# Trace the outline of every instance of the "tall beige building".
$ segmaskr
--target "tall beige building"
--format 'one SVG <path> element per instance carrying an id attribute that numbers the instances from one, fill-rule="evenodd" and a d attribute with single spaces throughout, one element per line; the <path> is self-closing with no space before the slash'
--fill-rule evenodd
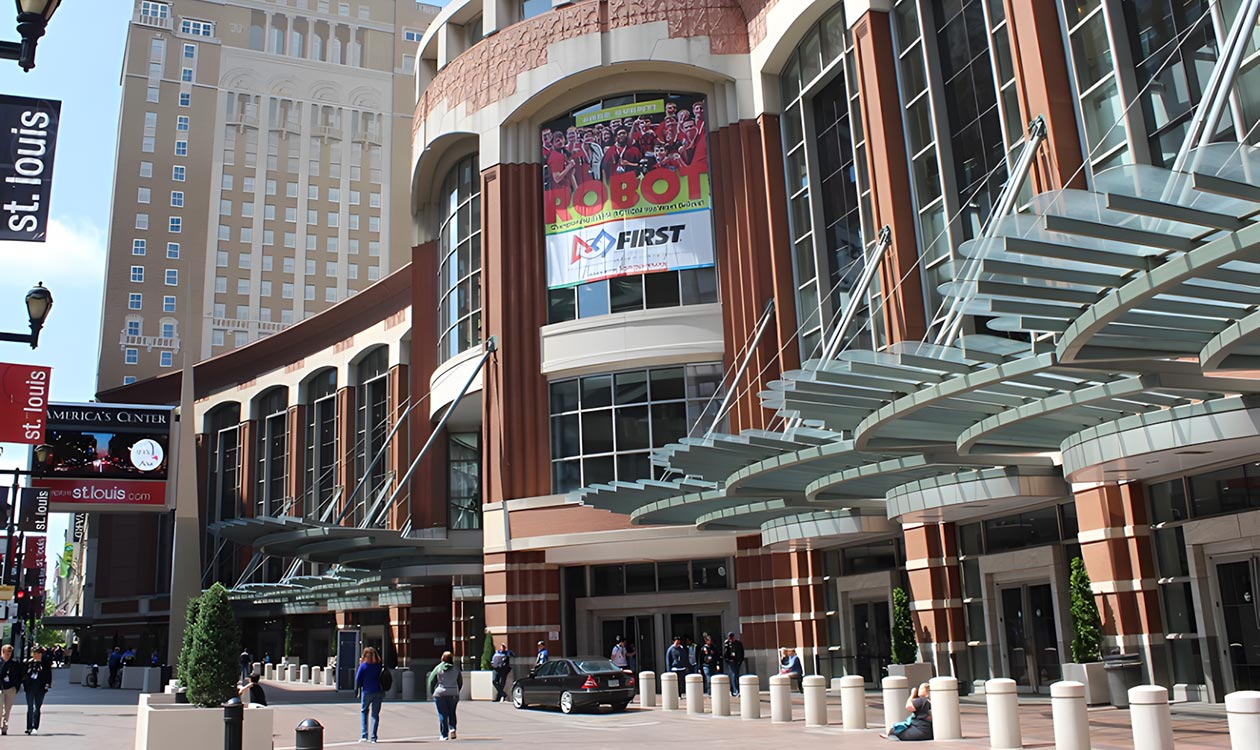
<path id="1" fill-rule="evenodd" d="M 415 96 L 414 57 L 417 43 L 440 8 L 408 0 L 137 0 L 126 45 L 97 390 L 133 382 L 180 367 L 185 350 L 205 359 L 272 334 L 359 291 L 408 261 L 410 224 L 408 164 Z"/>

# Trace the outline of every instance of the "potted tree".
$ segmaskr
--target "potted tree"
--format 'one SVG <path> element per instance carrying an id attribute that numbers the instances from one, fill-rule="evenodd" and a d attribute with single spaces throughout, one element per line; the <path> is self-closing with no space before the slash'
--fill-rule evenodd
<path id="1" fill-rule="evenodd" d="M 236 696 L 237 658 L 240 652 L 240 633 L 226 589 L 218 583 L 188 604 L 189 617 L 179 659 L 180 679 L 191 705 L 175 703 L 175 695 L 145 694 L 141 696 L 137 714 L 136 750 L 163 750 L 177 746 L 184 750 L 217 750 L 224 746 L 224 722 L 221 704 Z M 243 750 L 261 750 L 272 747 L 273 715 L 268 707 L 250 707 L 245 713 Z"/>
<path id="2" fill-rule="evenodd" d="M 888 675 L 893 676 L 905 676 L 912 687 L 929 680 L 933 675 L 933 667 L 930 663 L 918 661 L 919 652 L 909 605 L 909 597 L 905 590 L 899 587 L 892 591 L 893 604 L 891 640 L 891 652 L 892 662 L 888 667 Z"/>
<path id="3" fill-rule="evenodd" d="M 1069 585 L 1070 593 L 1070 609 L 1073 631 L 1070 649 L 1073 661 L 1062 665 L 1063 679 L 1085 684 L 1087 705 L 1108 704 L 1110 697 L 1106 674 L 1101 660 L 1102 630 L 1100 615 L 1092 589 L 1089 576 L 1082 558 L 1077 556 L 1071 561 Z"/>
<path id="4" fill-rule="evenodd" d="M 491 667 L 491 660 L 495 651 L 491 632 L 487 629 L 483 643 L 483 647 L 477 664 L 478 669 L 470 672 L 471 691 L 470 696 L 472 700 L 482 700 L 489 701 L 494 699 L 493 679 L 494 673 Z"/>

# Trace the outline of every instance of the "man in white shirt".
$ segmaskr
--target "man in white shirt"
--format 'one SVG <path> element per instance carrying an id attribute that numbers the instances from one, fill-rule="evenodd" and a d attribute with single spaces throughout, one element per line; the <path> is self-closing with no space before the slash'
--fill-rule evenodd
<path id="1" fill-rule="evenodd" d="M 625 637 L 618 635 L 611 653 L 610 659 L 614 665 L 623 670 L 628 668 L 628 657 Z"/>

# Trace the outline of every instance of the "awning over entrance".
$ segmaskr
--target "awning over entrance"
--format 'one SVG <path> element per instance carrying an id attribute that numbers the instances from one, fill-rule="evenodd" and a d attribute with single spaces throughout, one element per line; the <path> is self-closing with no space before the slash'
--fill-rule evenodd
<path id="1" fill-rule="evenodd" d="M 1108 426 L 1237 400 L 1238 395 L 1260 392 L 1260 380 L 1233 373 L 1260 368 L 1260 195 L 1249 176 L 1260 172 L 1260 149 L 1238 144 L 1214 144 L 1191 155 L 1192 174 L 1129 164 L 1096 175 L 1094 191 L 1064 190 L 1035 196 L 1027 211 L 998 220 L 994 237 L 966 242 L 959 249 L 965 271 L 939 291 L 995 331 L 962 336 L 950 346 L 906 341 L 881 351 L 849 350 L 826 362 L 813 361 L 783 376 L 759 395 L 788 427 L 782 433 L 760 430 L 681 441 L 656 451 L 653 458 L 669 479 L 590 486 L 573 493 L 584 503 L 630 516 L 634 523 L 760 530 L 767 545 L 834 540 L 869 529 L 871 516 L 902 521 L 959 519 L 1062 497 L 1069 491 L 1051 457 Z"/>

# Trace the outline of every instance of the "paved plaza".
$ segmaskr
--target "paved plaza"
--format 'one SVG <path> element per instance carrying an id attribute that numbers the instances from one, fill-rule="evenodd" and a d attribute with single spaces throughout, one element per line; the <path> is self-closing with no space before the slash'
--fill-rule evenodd
<path id="1" fill-rule="evenodd" d="M 890 747 L 873 722 L 870 732 L 846 732 L 836 727 L 806 729 L 798 694 L 794 722 L 788 725 L 734 718 L 689 717 L 684 713 L 632 707 L 622 715 L 609 713 L 564 715 L 554 710 L 516 710 L 507 703 L 462 702 L 459 709 L 459 743 L 485 748 L 555 748 L 565 746 L 584 748 L 695 747 L 705 743 L 719 743 L 722 748 L 843 748 L 849 750 Z M 67 671 L 59 669 L 45 708 L 41 733 L 28 741 L 48 749 L 134 750 L 137 692 L 89 688 L 66 684 Z M 350 696 L 319 688 L 271 683 L 266 688 L 275 712 L 276 749 L 293 750 L 295 726 L 305 718 L 316 718 L 326 727 L 325 748 L 358 747 L 358 707 Z M 392 702 L 384 706 L 380 745 L 397 750 L 427 746 L 438 742 L 436 714 L 431 704 Z M 1177 749 L 1230 747 L 1223 709 L 1218 706 L 1191 703 L 1174 709 L 1174 729 Z M 1095 750 L 1132 748 L 1128 712 L 1109 708 L 1091 709 L 1092 743 Z M 1049 700 L 1029 696 L 1022 699 L 1022 723 L 1025 748 L 1054 748 Z M 917 747 L 989 748 L 984 703 L 967 701 L 963 707 L 964 741 L 921 743 Z M 882 715 L 878 694 L 869 693 L 867 718 L 876 723 Z M 19 737 L 25 721 L 25 705 L 15 705 L 12 723 Z M 837 722 L 840 714 L 838 702 L 833 699 L 828 714 Z M 763 693 L 763 716 L 769 716 L 768 696 Z"/>

